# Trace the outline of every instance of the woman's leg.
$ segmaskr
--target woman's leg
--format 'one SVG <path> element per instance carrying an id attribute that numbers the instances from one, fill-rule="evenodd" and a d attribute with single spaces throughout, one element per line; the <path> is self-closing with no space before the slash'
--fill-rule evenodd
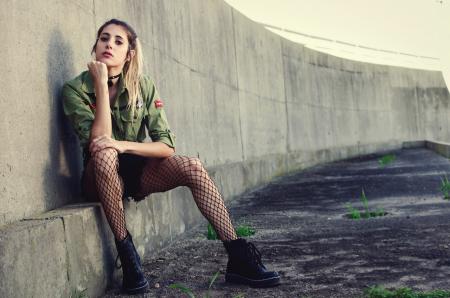
<path id="1" fill-rule="evenodd" d="M 237 238 L 234 228 L 223 200 L 217 188 L 202 165 L 199 159 L 188 157 L 175 155 L 164 159 L 149 159 L 142 172 L 140 191 L 138 195 L 140 197 L 145 196 L 151 193 L 164 192 L 179 186 L 186 186 L 190 188 L 197 206 L 201 212 L 215 228 L 221 240 L 233 240 Z"/>
<path id="2" fill-rule="evenodd" d="M 101 202 L 105 214 L 112 231 L 116 239 L 120 241 L 127 236 L 127 232 L 125 222 L 124 208 L 122 203 L 123 187 L 123 182 L 118 172 L 119 163 L 117 150 L 110 148 L 105 148 L 91 157 L 86 167 L 83 182 L 84 191 L 90 200 L 98 200 Z"/>
<path id="3" fill-rule="evenodd" d="M 187 186 L 190 188 L 196 203 L 202 213 L 209 221 L 213 225 L 224 245 L 229 257 L 225 276 L 226 282 L 240 283 L 258 287 L 274 286 L 280 284 L 280 277 L 278 273 L 273 271 L 268 271 L 261 261 L 261 254 L 256 248 L 254 244 L 249 242 L 242 238 L 237 238 L 236 234 L 221 196 L 213 182 L 203 167 L 199 159 L 180 156 L 174 156 L 164 159 L 149 159 L 143 170 L 141 178 L 141 188 L 138 197 L 144 196 L 156 192 L 163 192 L 174 188 L 178 186 Z"/>
<path id="4" fill-rule="evenodd" d="M 117 151 L 115 149 L 107 148 L 93 155 L 86 166 L 83 181 L 83 190 L 90 200 L 100 201 L 102 205 L 105 214 L 115 238 L 115 242 L 119 258 L 120 258 L 123 275 L 122 287 L 125 292 L 132 294 L 145 293 L 149 285 L 142 270 L 140 258 L 136 250 L 131 236 L 126 229 L 124 210 L 122 202 L 122 198 L 124 190 L 124 184 L 122 178 L 119 174 L 119 160 Z"/>

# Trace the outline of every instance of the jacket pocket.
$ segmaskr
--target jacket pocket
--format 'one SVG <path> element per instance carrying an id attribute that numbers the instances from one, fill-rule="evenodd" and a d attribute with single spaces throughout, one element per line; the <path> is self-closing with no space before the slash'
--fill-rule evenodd
<path id="1" fill-rule="evenodd" d="M 144 110 L 141 106 L 141 108 L 136 108 L 136 109 L 133 116 L 131 109 L 124 110 L 120 115 L 120 118 L 123 125 L 124 131 L 124 138 L 129 141 L 136 141 L 137 134 L 142 124 L 144 114 Z"/>

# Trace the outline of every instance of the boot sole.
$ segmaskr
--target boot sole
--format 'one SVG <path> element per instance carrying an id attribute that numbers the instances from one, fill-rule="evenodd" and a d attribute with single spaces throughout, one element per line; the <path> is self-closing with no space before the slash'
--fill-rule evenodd
<path id="1" fill-rule="evenodd" d="M 139 294 L 148 292 L 149 286 L 149 284 L 147 280 L 146 283 L 143 285 L 138 287 L 132 288 L 125 288 L 122 290 L 128 294 Z"/>
<path id="2" fill-rule="evenodd" d="M 271 287 L 276 286 L 280 284 L 280 277 L 274 277 L 265 279 L 261 279 L 257 280 L 247 278 L 240 275 L 232 274 L 226 274 L 225 277 L 226 282 L 242 284 L 250 285 L 252 287 L 256 287 L 260 288 L 265 287 Z"/>

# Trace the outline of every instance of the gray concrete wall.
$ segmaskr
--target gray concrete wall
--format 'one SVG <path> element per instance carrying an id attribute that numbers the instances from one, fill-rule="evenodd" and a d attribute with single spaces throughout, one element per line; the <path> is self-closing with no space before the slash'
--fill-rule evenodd
<path id="1" fill-rule="evenodd" d="M 100 206 L 64 208 L 42 214 L 47 211 L 83 201 L 79 193 L 81 162 L 78 142 L 61 109 L 61 87 L 64 82 L 86 69 L 96 30 L 102 23 L 112 17 L 124 19 L 134 26 L 144 46 L 145 71 L 155 79 L 173 130 L 177 136 L 177 153 L 200 157 L 217 183 L 226 200 L 276 176 L 324 162 L 384 150 L 399 148 L 403 141 L 430 139 L 449 142 L 450 138 L 448 115 L 450 97 L 440 73 L 354 62 L 313 51 L 274 35 L 219 0 L 184 0 L 84 1 L 51 0 L 44 3 L 4 0 L 0 12 L 3 46 L 0 50 L 2 74 L 0 108 L 4 111 L 0 120 L 0 203 L 3 207 L 0 211 L 0 263 L 9 265 L 0 270 L 0 296 L 9 297 L 14 285 L 20 285 L 21 279 L 39 272 L 41 263 L 27 267 L 15 262 L 21 248 L 24 254 L 42 254 L 45 248 L 39 239 L 52 242 L 58 259 L 48 277 L 62 296 L 71 288 L 79 289 L 87 287 L 91 296 L 100 293 L 112 278 L 113 249 L 110 232 L 102 218 Z M 182 188 L 163 194 L 153 195 L 142 203 L 126 203 L 128 227 L 134 234 L 140 254 L 150 253 L 164 246 L 191 226 L 202 220 L 188 190 Z M 37 279 L 27 293 L 53 293 Z M 83 243 L 85 250 L 72 250 L 75 243 Z M 7 281 L 11 267 L 15 270 L 15 278 Z M 87 257 L 94 265 L 79 265 L 87 263 Z M 91 227 L 80 231 L 80 226 Z"/>

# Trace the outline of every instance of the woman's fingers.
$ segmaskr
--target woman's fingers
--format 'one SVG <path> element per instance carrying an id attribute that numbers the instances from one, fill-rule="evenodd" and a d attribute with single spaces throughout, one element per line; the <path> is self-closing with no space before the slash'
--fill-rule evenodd
<path id="1" fill-rule="evenodd" d="M 99 140 L 104 136 L 100 136 L 95 138 L 90 142 L 89 149 L 89 150 L 92 154 L 98 151 L 98 144 Z"/>
<path id="2" fill-rule="evenodd" d="M 92 153 L 94 153 L 94 148 L 95 150 L 96 145 L 98 142 L 103 136 L 100 136 L 95 138 L 90 142 L 89 147 L 89 151 Z"/>
<path id="3" fill-rule="evenodd" d="M 115 144 L 115 142 L 112 138 L 105 136 L 101 136 L 94 138 L 91 142 L 89 149 L 89 151 L 93 154 L 97 152 L 106 148 L 113 148 L 117 150 L 119 150 L 118 149 Z"/>
<path id="4" fill-rule="evenodd" d="M 108 72 L 106 64 L 102 62 L 93 60 L 87 64 L 89 71 L 94 79 L 96 81 L 101 83 L 105 82 L 106 84 L 108 77 Z"/>

